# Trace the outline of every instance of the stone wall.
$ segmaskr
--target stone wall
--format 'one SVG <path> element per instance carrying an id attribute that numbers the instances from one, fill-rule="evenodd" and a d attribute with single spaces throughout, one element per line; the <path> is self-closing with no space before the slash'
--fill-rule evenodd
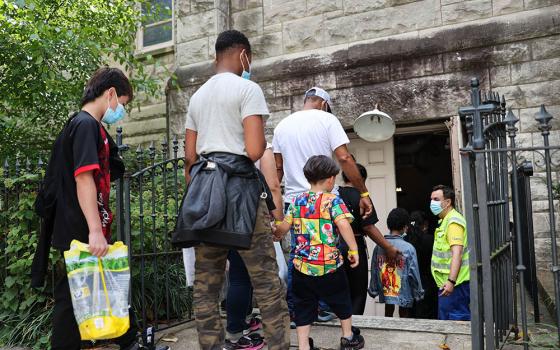
<path id="1" fill-rule="evenodd" d="M 448 118 L 457 114 L 458 107 L 469 103 L 469 84 L 471 77 L 478 76 L 484 89 L 493 89 L 506 96 L 507 102 L 521 118 L 519 141 L 522 145 L 537 145 L 541 140 L 532 117 L 542 102 L 556 118 L 550 142 L 560 145 L 560 0 L 473 0 L 467 1 L 439 0 L 306 0 L 285 1 L 271 0 L 232 0 L 229 8 L 226 1 L 176 0 L 185 11 L 177 22 L 178 42 L 176 56 L 180 89 L 170 91 L 170 133 L 183 136 L 184 121 L 189 98 L 206 79 L 213 74 L 213 42 L 220 31 L 229 28 L 240 29 L 248 35 L 254 48 L 253 76 L 263 89 L 272 114 L 267 126 L 269 133 L 282 118 L 302 107 L 304 91 L 315 84 L 327 89 L 333 98 L 333 110 L 345 126 L 350 127 L 357 116 L 371 109 L 376 102 L 400 124 Z M 537 253 L 540 268 L 546 268 L 550 258 L 550 241 L 543 216 L 546 205 L 542 196 L 546 189 L 539 171 L 531 182 L 535 195 L 535 224 Z M 523 154 L 536 162 L 538 156 Z M 553 178 L 558 182 L 559 174 L 556 168 Z"/>
<path id="2" fill-rule="evenodd" d="M 175 63 L 174 46 L 169 48 L 152 53 L 154 62 L 144 66 L 145 70 L 154 77 L 159 87 L 157 94 L 153 96 L 147 96 L 144 94 L 137 94 L 134 99 L 139 103 L 139 107 L 133 108 L 127 116 L 124 121 L 116 125 L 123 127 L 123 142 L 130 145 L 135 146 L 141 145 L 145 146 L 149 145 L 152 141 L 157 145 L 167 136 L 167 131 L 168 123 L 166 113 L 166 98 L 165 93 L 169 78 L 175 67 Z M 116 128 L 111 128 L 110 132 L 114 135 Z"/>

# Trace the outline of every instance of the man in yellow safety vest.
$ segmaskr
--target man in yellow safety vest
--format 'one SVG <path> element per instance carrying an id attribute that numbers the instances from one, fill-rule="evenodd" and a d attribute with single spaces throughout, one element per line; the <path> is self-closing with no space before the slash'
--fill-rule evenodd
<path id="1" fill-rule="evenodd" d="M 462 214 L 455 210 L 455 192 L 448 186 L 439 185 L 434 187 L 431 196 L 430 208 L 433 214 L 439 217 L 439 224 L 434 233 L 434 242 L 431 265 L 431 272 L 439 289 L 438 306 L 438 318 L 442 320 L 470 320 L 469 259 L 469 250 L 467 244 L 467 231 L 466 222 Z"/>

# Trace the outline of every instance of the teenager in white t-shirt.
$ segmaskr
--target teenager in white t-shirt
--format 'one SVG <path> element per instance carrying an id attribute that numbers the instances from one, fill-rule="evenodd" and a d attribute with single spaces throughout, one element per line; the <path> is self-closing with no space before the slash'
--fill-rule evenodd
<path id="1" fill-rule="evenodd" d="M 260 159 L 265 151 L 266 145 L 263 122 L 269 114 L 264 95 L 260 87 L 250 80 L 251 46 L 245 35 L 235 30 L 229 30 L 219 34 L 216 41 L 216 74 L 200 87 L 190 99 L 186 121 L 185 150 L 185 177 L 187 185 L 191 180 L 189 171 L 200 155 L 207 155 L 218 152 L 247 157 L 253 161 Z M 270 350 L 286 350 L 289 346 L 289 320 L 286 305 L 283 301 L 283 288 L 279 280 L 268 210 L 263 199 L 257 210 L 256 220 L 250 249 L 238 251 L 249 273 L 259 307 L 261 312 L 265 338 Z M 228 247 L 201 244 L 195 247 L 195 277 L 193 297 L 193 303 L 200 347 L 203 350 L 248 348 L 244 345 L 253 346 L 251 339 L 242 339 L 247 342 L 242 344 L 234 339 L 226 343 L 222 321 L 218 313 L 219 291 L 222 285 L 226 261 L 229 251 Z"/>

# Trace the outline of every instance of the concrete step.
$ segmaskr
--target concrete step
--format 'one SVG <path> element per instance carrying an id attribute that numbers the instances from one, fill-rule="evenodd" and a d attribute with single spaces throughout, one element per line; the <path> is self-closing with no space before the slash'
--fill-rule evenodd
<path id="1" fill-rule="evenodd" d="M 354 325 L 360 328 L 366 342 L 365 349 L 421 349 L 441 349 L 439 345 L 446 344 L 451 350 L 464 350 L 471 349 L 470 322 L 388 318 L 376 316 L 355 316 L 353 321 Z M 199 349 L 196 331 L 193 322 L 173 329 L 160 335 L 157 339 L 168 338 L 176 338 L 178 342 L 168 342 L 160 341 L 160 344 L 170 345 L 173 350 L 194 350 Z M 335 321 L 324 323 L 317 323 L 312 327 L 311 336 L 314 340 L 315 345 L 323 349 L 338 349 L 341 333 L 339 323 Z M 297 339 L 296 330 L 291 330 L 291 348 L 297 349 Z"/>

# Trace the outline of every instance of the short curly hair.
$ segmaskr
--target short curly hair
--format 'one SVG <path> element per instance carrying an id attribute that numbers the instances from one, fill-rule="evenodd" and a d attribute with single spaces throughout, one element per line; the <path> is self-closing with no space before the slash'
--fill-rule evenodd
<path id="1" fill-rule="evenodd" d="M 244 34 L 239 31 L 235 30 L 228 30 L 219 34 L 216 41 L 215 45 L 215 49 L 216 55 L 220 54 L 229 49 L 240 46 L 247 50 L 249 54 L 251 51 L 251 47 L 250 43 L 248 39 Z"/>
<path id="2" fill-rule="evenodd" d="M 387 227 L 392 231 L 398 231 L 402 230 L 411 223 L 409 213 L 405 209 L 401 208 L 395 208 L 388 214 L 387 221 Z"/>

